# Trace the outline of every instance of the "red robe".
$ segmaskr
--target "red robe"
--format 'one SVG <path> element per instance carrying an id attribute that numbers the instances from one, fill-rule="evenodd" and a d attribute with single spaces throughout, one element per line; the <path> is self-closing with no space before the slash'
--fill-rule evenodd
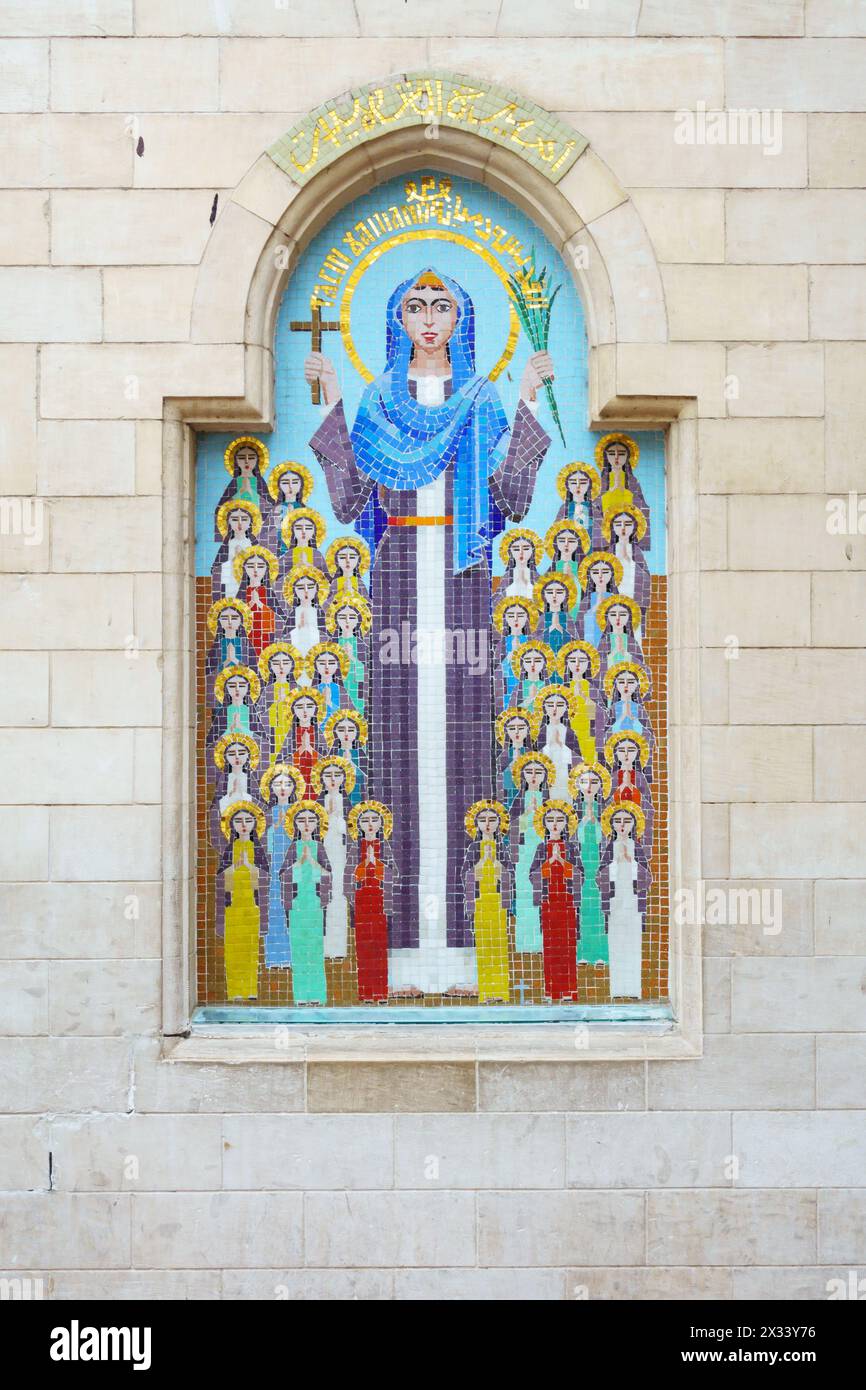
<path id="1" fill-rule="evenodd" d="M 274 641 L 275 627 L 275 612 L 267 603 L 267 594 L 265 588 L 248 586 L 246 590 L 245 601 L 250 606 L 252 614 L 252 623 L 249 640 L 257 656 Z M 251 602 L 255 596 L 261 601 L 262 607 L 256 606 Z"/>
<path id="2" fill-rule="evenodd" d="M 383 884 L 385 871 L 381 855 L 381 844 L 377 841 L 359 841 L 360 860 L 354 874 L 355 883 L 354 919 L 359 999 L 364 1002 L 383 1000 L 388 996 L 388 929 L 384 906 Z M 371 845 L 375 856 L 375 864 L 368 863 L 368 852 Z"/>
<path id="3" fill-rule="evenodd" d="M 572 887 L 575 867 L 570 863 L 553 859 L 554 841 L 546 844 L 546 855 L 540 871 L 546 890 L 543 894 L 540 913 L 543 945 L 543 961 L 546 995 L 555 1001 L 575 998 L 577 991 L 577 912 Z M 560 852 L 567 854 L 565 846 L 559 841 Z"/>
<path id="4" fill-rule="evenodd" d="M 316 794 L 313 788 L 311 778 L 312 770 L 318 759 L 316 730 L 314 726 L 304 727 L 296 723 L 294 734 L 294 745 L 293 764 L 301 773 L 304 778 L 305 784 L 304 796 L 309 799 L 315 799 Z M 309 739 L 312 746 L 312 751 L 304 750 L 302 746 L 305 733 L 309 734 Z"/>

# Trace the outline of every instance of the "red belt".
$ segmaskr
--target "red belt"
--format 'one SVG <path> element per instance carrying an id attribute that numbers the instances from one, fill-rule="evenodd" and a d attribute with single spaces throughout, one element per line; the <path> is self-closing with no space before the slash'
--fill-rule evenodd
<path id="1" fill-rule="evenodd" d="M 453 525 L 454 518 L 450 515 L 446 516 L 389 516 L 386 521 L 389 526 L 412 526 Z"/>

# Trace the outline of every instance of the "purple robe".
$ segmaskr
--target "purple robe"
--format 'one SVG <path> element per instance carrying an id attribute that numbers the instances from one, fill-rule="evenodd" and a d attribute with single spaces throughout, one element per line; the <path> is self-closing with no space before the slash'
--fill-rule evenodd
<path id="1" fill-rule="evenodd" d="M 423 904 L 419 903 L 418 803 L 424 789 L 418 785 L 417 666 L 402 660 L 387 663 L 378 659 L 381 633 L 415 629 L 416 599 L 414 588 L 418 537 L 417 527 L 388 525 L 377 546 L 371 581 L 374 651 L 369 671 L 367 714 L 370 720 L 370 793 L 393 811 L 394 827 L 391 844 L 399 878 L 395 886 L 390 939 L 393 947 L 417 947 Z M 456 575 L 451 570 L 449 525 L 444 578 L 446 631 L 466 634 L 467 650 L 473 650 L 482 634 L 485 671 L 467 661 L 449 663 L 446 668 L 447 738 L 443 752 L 446 762 L 448 796 L 446 921 L 448 947 L 470 947 L 473 943 L 472 924 L 466 914 L 462 882 L 465 836 L 463 817 L 473 801 L 492 796 L 494 783 L 494 709 L 491 664 L 491 582 L 487 564 L 483 560 Z M 342 525 L 359 519 L 376 484 L 356 463 L 342 402 L 337 402 L 309 443 L 326 477 L 334 512 Z M 523 400 L 518 405 L 506 455 L 487 481 L 491 499 L 507 517 L 518 522 L 530 507 L 537 470 L 551 441 Z M 418 516 L 417 492 L 379 487 L 379 500 L 387 516 Z M 445 471 L 445 515 L 453 516 L 453 463 Z"/>

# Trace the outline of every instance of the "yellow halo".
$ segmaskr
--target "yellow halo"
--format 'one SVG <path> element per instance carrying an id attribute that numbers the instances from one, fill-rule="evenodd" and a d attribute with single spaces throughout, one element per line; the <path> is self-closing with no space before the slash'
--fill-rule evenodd
<path id="1" fill-rule="evenodd" d="M 615 768 L 615 755 L 617 746 L 623 741 L 630 740 L 638 746 L 638 760 L 640 767 L 645 768 L 649 760 L 650 751 L 648 742 L 642 734 L 628 731 L 618 731 L 608 736 L 604 748 L 605 761 L 610 768 Z"/>
<path id="2" fill-rule="evenodd" d="M 596 608 L 595 614 L 598 627 L 603 630 L 606 624 L 608 614 L 611 608 L 618 605 L 626 608 L 630 614 L 632 621 L 632 630 L 636 633 L 641 629 L 641 611 L 639 606 L 633 599 L 626 595 L 610 595 L 599 603 Z"/>
<path id="3" fill-rule="evenodd" d="M 538 736 L 539 723 L 534 711 L 520 706 L 507 708 L 497 715 L 495 723 L 495 731 L 497 740 L 501 746 L 505 746 L 507 736 L 506 727 L 510 719 L 521 718 L 528 724 L 531 738 L 534 740 Z"/>
<path id="4" fill-rule="evenodd" d="M 318 656 L 326 653 L 332 655 L 337 659 L 343 680 L 345 680 L 349 671 L 350 659 L 344 649 L 334 642 L 323 641 L 316 644 L 310 649 L 305 658 L 305 672 L 313 681 L 316 675 L 315 661 Z"/>
<path id="5" fill-rule="evenodd" d="M 566 682 L 566 662 L 569 655 L 576 651 L 585 652 L 589 659 L 589 672 L 591 677 L 597 676 L 600 668 L 600 655 L 596 647 L 584 640 L 572 640 L 562 647 L 556 657 L 556 671 L 564 683 Z"/>
<path id="6" fill-rule="evenodd" d="M 322 515 L 310 507 L 299 507 L 287 512 L 280 525 L 281 535 L 288 551 L 295 548 L 291 535 L 294 524 L 300 519 L 310 520 L 314 526 L 316 548 L 320 549 L 326 534 L 326 524 Z"/>
<path id="7" fill-rule="evenodd" d="M 311 782 L 316 793 L 320 795 L 322 791 L 322 776 L 329 767 L 339 768 L 343 771 L 345 779 L 345 792 L 348 796 L 353 791 L 356 781 L 356 769 L 350 760 L 340 755 L 327 755 L 316 762 L 312 768 L 311 777 Z"/>
<path id="8" fill-rule="evenodd" d="M 572 521 L 564 519 L 558 522 L 554 522 L 548 529 L 544 538 L 545 551 L 553 563 L 557 562 L 556 538 L 564 532 L 569 532 L 577 536 L 582 556 L 590 551 L 590 538 L 585 528 Z"/>
<path id="9" fill-rule="evenodd" d="M 537 694 L 534 701 L 534 707 L 539 719 L 539 727 L 543 726 L 545 716 L 544 711 L 544 702 L 553 696 L 558 696 L 562 698 L 567 706 L 569 722 L 573 722 L 577 712 L 577 701 L 575 693 L 571 687 L 560 684 L 551 683 L 542 688 Z"/>
<path id="10" fill-rule="evenodd" d="M 250 756 L 250 766 L 253 770 L 258 766 L 260 759 L 260 754 L 257 742 L 248 734 L 241 732 L 223 734 L 215 745 L 213 753 L 213 760 L 216 766 L 221 772 L 225 768 L 225 755 L 228 748 L 232 743 L 238 743 L 247 748 Z"/>
<path id="11" fill-rule="evenodd" d="M 615 432 L 604 435 L 597 443 L 595 449 L 595 457 L 597 468 L 601 471 L 604 466 L 604 452 L 609 445 L 615 443 L 622 443 L 629 450 L 629 466 L 633 469 L 637 466 L 639 459 L 639 446 L 633 438 L 625 434 Z"/>
<path id="12" fill-rule="evenodd" d="M 233 562 L 233 571 L 236 580 L 241 583 L 244 577 L 244 566 L 246 561 L 253 556 L 258 556 L 265 560 L 267 565 L 271 584 L 275 582 L 278 574 L 279 564 L 276 556 L 264 546 L 255 545 L 238 552 L 235 556 Z"/>
<path id="13" fill-rule="evenodd" d="M 239 811 L 245 811 L 254 816 L 256 824 L 256 830 L 259 841 L 264 836 L 266 829 L 266 820 L 262 809 L 250 800 L 242 799 L 229 806 L 220 818 L 220 829 L 227 842 L 231 837 L 231 821 Z"/>
<path id="14" fill-rule="evenodd" d="M 576 800 L 580 792 L 578 783 L 580 776 L 589 772 L 594 773 L 600 779 L 602 797 L 605 801 L 609 797 L 611 786 L 611 777 L 607 768 L 599 762 L 581 762 L 572 769 L 569 775 L 569 787 Z"/>
<path id="15" fill-rule="evenodd" d="M 287 642 L 280 641 L 268 645 L 261 653 L 258 660 L 258 667 L 262 680 L 266 683 L 271 679 L 272 673 L 270 667 L 270 661 L 274 655 L 283 654 L 289 656 L 294 663 L 293 674 L 300 669 L 303 669 L 304 659 L 294 646 Z"/>
<path id="16" fill-rule="evenodd" d="M 530 651 L 538 651 L 544 656 L 547 663 L 547 674 L 545 679 L 549 679 L 555 668 L 556 658 L 552 649 L 543 639 L 530 638 L 513 651 L 510 658 L 512 672 L 518 680 L 523 679 L 521 672 L 521 665 L 523 657 Z"/>
<path id="17" fill-rule="evenodd" d="M 574 578 L 570 573 L 551 570 L 536 581 L 533 587 L 534 601 L 541 612 L 545 611 L 544 591 L 551 583 L 559 583 L 567 590 L 567 600 L 562 611 L 566 613 L 572 609 L 578 602 L 578 591 Z"/>
<path id="18" fill-rule="evenodd" d="M 280 775 L 288 776 L 294 784 L 296 799 L 302 798 L 305 791 L 305 780 L 300 770 L 291 765 L 284 762 L 279 762 L 274 764 L 265 771 L 260 780 L 260 794 L 266 803 L 270 802 L 270 793 L 273 780 Z"/>
<path id="19" fill-rule="evenodd" d="M 502 536 L 499 546 L 499 553 L 501 561 L 507 568 L 510 562 L 509 549 L 512 543 L 518 539 L 524 539 L 532 544 L 534 552 L 534 560 L 536 567 L 540 564 L 544 551 L 544 544 L 540 536 L 530 528 L 516 527 L 508 529 Z"/>
<path id="20" fill-rule="evenodd" d="M 269 455 L 267 447 L 262 441 L 252 436 L 241 436 L 230 442 L 224 453 L 224 464 L 230 475 L 234 476 L 235 456 L 238 450 L 244 446 L 249 446 L 255 449 L 259 457 L 259 466 L 260 472 L 264 473 L 268 465 Z"/>
<path id="21" fill-rule="evenodd" d="M 328 718 L 324 726 L 324 734 L 327 747 L 329 748 L 335 743 L 335 725 L 343 719 L 348 719 L 355 724 L 358 732 L 358 743 L 360 747 L 366 744 L 368 737 L 368 727 L 366 719 L 360 712 L 353 708 L 348 708 L 334 711 Z"/>
<path id="22" fill-rule="evenodd" d="M 635 538 L 639 543 L 646 534 L 647 526 L 646 518 L 643 512 L 633 504 L 625 504 L 621 505 L 613 505 L 604 511 L 601 526 L 602 535 L 610 542 L 612 527 L 614 518 L 623 514 L 629 515 L 635 521 Z"/>
<path id="23" fill-rule="evenodd" d="M 208 611 L 207 620 L 207 626 L 212 635 L 217 635 L 219 617 L 223 611 L 230 608 L 235 610 L 240 614 L 245 632 L 249 634 L 252 628 L 253 620 L 252 611 L 246 603 L 237 598 L 222 598 L 214 603 Z"/>
<path id="24" fill-rule="evenodd" d="M 216 519 L 218 531 L 224 540 L 228 534 L 228 518 L 231 511 L 244 510 L 252 519 L 251 531 L 254 538 L 260 534 L 262 523 L 262 516 L 259 507 L 254 503 L 245 499 L 230 499 L 220 505 L 217 510 Z"/>
<path id="25" fill-rule="evenodd" d="M 293 803 L 289 807 L 284 818 L 284 827 L 293 839 L 294 837 L 295 819 L 300 811 L 311 811 L 317 816 L 319 824 L 319 835 L 322 839 L 328 830 L 328 814 L 319 802 L 304 798 Z"/>
<path id="26" fill-rule="evenodd" d="M 498 632 L 503 633 L 505 629 L 505 613 L 508 608 L 516 606 L 526 611 L 529 621 L 528 631 L 531 632 L 537 624 L 539 615 L 538 610 L 532 601 L 522 596 L 512 596 L 506 595 L 496 601 L 493 610 L 493 622 Z"/>
<path id="27" fill-rule="evenodd" d="M 497 800 L 483 799 L 475 802 L 467 810 L 464 820 L 466 832 L 471 838 L 475 838 L 477 834 L 477 817 L 483 810 L 495 812 L 499 820 L 500 833 L 504 834 L 508 832 L 510 823 L 508 814 L 503 804 Z"/>
<path id="28" fill-rule="evenodd" d="M 590 478 L 590 495 L 593 500 L 597 497 L 601 489 L 601 480 L 598 471 L 590 465 L 580 461 L 574 461 L 563 466 L 559 471 L 557 477 L 557 488 L 559 495 L 563 501 L 567 501 L 569 497 L 567 486 L 568 480 L 573 473 L 578 472 Z"/>
<path id="29" fill-rule="evenodd" d="M 327 708 L 327 702 L 325 696 L 317 688 L 310 686 L 304 686 L 289 692 L 285 702 L 294 718 L 294 706 L 300 699 L 305 698 L 312 700 L 316 707 L 318 724 L 322 722 Z"/>
<path id="30" fill-rule="evenodd" d="M 616 679 L 619 675 L 629 672 L 637 678 L 641 695 L 644 698 L 650 689 L 650 678 L 645 668 L 637 663 L 629 661 L 623 661 L 610 666 L 605 673 L 604 682 L 604 689 L 606 696 L 612 697 Z"/>
<path id="31" fill-rule="evenodd" d="M 337 555 L 341 549 L 352 548 L 358 555 L 359 561 L 357 574 L 363 575 L 369 571 L 370 565 L 370 550 L 366 543 L 360 538 L 353 536 L 341 536 L 331 542 L 325 557 L 329 572 L 333 578 L 337 573 Z"/>
<path id="32" fill-rule="evenodd" d="M 314 566 L 306 564 L 300 564 L 292 567 L 286 576 L 283 585 L 283 595 L 288 604 L 293 608 L 295 601 L 293 589 L 296 582 L 301 578 L 311 579 L 317 585 L 317 604 L 320 608 L 330 592 L 330 584 L 326 576 Z"/>
<path id="33" fill-rule="evenodd" d="M 393 826 L 393 816 L 390 810 L 382 803 L 376 800 L 367 800 L 359 803 L 350 811 L 347 824 L 348 832 L 353 840 L 357 840 L 359 835 L 358 820 L 365 811 L 375 811 L 381 816 L 383 824 L 382 828 L 383 840 L 391 837 Z"/>
<path id="34" fill-rule="evenodd" d="M 548 789 L 556 779 L 556 768 L 549 756 L 543 753 L 529 751 L 518 756 L 511 765 L 512 778 L 519 789 L 521 775 L 525 766 L 531 762 L 536 762 L 543 766 L 548 776 Z"/>
<path id="35" fill-rule="evenodd" d="M 461 245 L 482 259 L 499 279 L 506 293 L 509 311 L 509 331 L 505 346 L 497 361 L 487 374 L 490 381 L 496 380 L 513 356 L 520 334 L 520 325 L 510 294 L 508 273 L 487 248 L 454 231 L 426 226 L 418 229 L 398 233 L 377 243 L 356 265 L 345 282 L 340 311 L 340 328 L 346 355 L 364 380 L 371 383 L 375 377 L 364 364 L 356 348 L 351 331 L 351 317 L 352 301 L 359 282 L 368 269 L 390 250 L 397 246 L 417 241 L 429 242 L 435 240 Z"/>
<path id="36" fill-rule="evenodd" d="M 633 816 L 635 823 L 634 833 L 636 839 L 641 839 L 645 833 L 646 823 L 646 817 L 641 807 L 630 801 L 625 800 L 618 802 L 611 802 L 603 811 L 601 817 L 601 825 L 603 833 L 609 838 L 612 834 L 612 818 L 620 812 L 627 812 Z"/>
<path id="37" fill-rule="evenodd" d="M 223 668 L 217 675 L 214 686 L 215 697 L 218 703 L 223 704 L 225 687 L 229 680 L 236 676 L 246 679 L 250 688 L 250 697 L 253 702 L 257 701 L 260 695 L 261 687 L 258 675 L 252 668 L 242 665 L 236 665 Z"/>
<path id="38" fill-rule="evenodd" d="M 623 576 L 623 569 L 621 561 L 609 551 L 593 551 L 584 557 L 578 569 L 578 577 L 582 591 L 586 594 L 589 584 L 589 571 L 596 564 L 603 561 L 609 564 L 613 572 L 614 581 L 617 585 L 621 584 Z"/>
<path id="39" fill-rule="evenodd" d="M 362 595 L 352 591 L 348 591 L 342 595 L 338 594 L 330 603 L 326 613 L 325 623 L 327 631 L 332 635 L 336 633 L 337 627 L 337 615 L 342 608 L 349 607 L 358 613 L 360 620 L 359 628 L 361 635 L 368 635 L 372 625 L 372 615 L 369 605 Z"/>
<path id="40" fill-rule="evenodd" d="M 559 799 L 552 798 L 543 802 L 537 809 L 533 818 L 534 827 L 539 838 L 544 841 L 547 837 L 546 827 L 544 822 L 546 814 L 553 810 L 559 811 L 565 815 L 567 819 L 568 838 L 573 838 L 577 829 L 577 817 L 571 805 L 567 802 Z"/>
<path id="41" fill-rule="evenodd" d="M 288 460 L 274 465 L 268 477 L 267 482 L 269 493 L 274 501 L 280 501 L 279 481 L 288 472 L 294 473 L 302 479 L 301 496 L 301 504 L 305 505 L 314 487 L 313 475 L 305 465 L 295 461 Z"/>

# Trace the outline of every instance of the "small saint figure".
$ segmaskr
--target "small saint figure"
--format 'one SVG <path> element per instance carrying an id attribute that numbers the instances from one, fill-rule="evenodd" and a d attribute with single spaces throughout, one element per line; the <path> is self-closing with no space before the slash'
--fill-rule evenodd
<path id="1" fill-rule="evenodd" d="M 600 860 L 599 883 L 607 933 L 610 967 L 610 992 L 612 998 L 641 998 L 642 945 L 647 898 L 651 877 L 643 847 L 644 817 L 641 808 L 635 804 L 614 802 L 607 807 L 602 816 L 602 829 L 608 841 Z"/>
<path id="2" fill-rule="evenodd" d="M 382 1003 L 388 998 L 388 943 L 395 868 L 389 844 L 392 828 L 391 812 L 381 802 L 367 800 L 359 803 L 350 811 L 348 827 L 353 846 L 346 869 L 346 896 L 353 901 L 353 912 L 358 994 L 361 1003 Z"/>
<path id="3" fill-rule="evenodd" d="M 567 801 L 552 799 L 543 803 L 535 814 L 536 832 L 542 841 L 536 852 L 531 873 L 536 903 L 540 909 L 545 995 L 552 1003 L 577 1000 L 577 944 L 579 932 L 578 913 L 575 895 L 579 876 L 572 842 L 577 828 L 575 812 Z"/>
<path id="4" fill-rule="evenodd" d="M 508 1003 L 510 998 L 509 956 L 506 906 L 511 900 L 511 881 L 510 866 L 502 849 L 502 837 L 508 832 L 509 820 L 505 807 L 495 799 L 475 802 L 468 810 L 465 818 L 466 830 L 472 841 L 467 853 L 463 879 L 467 913 L 472 922 L 476 953 L 479 1003 Z"/>
<path id="5" fill-rule="evenodd" d="M 330 867 L 322 841 L 327 831 L 328 818 L 323 805 L 305 798 L 289 806 L 285 816 L 285 826 L 292 839 L 281 873 L 288 921 L 292 966 L 292 990 L 294 1004 L 325 1004 L 327 1000 L 327 985 L 324 961 L 324 916 L 330 898 L 331 878 Z"/>
<path id="6" fill-rule="evenodd" d="M 224 941 L 224 951 L 227 999 L 249 1000 L 257 997 L 260 942 L 262 928 L 266 921 L 268 859 L 262 843 L 265 830 L 265 818 L 260 806 L 245 799 L 230 806 L 221 819 L 222 834 L 226 842 L 218 867 L 216 894 L 216 936 Z"/>

